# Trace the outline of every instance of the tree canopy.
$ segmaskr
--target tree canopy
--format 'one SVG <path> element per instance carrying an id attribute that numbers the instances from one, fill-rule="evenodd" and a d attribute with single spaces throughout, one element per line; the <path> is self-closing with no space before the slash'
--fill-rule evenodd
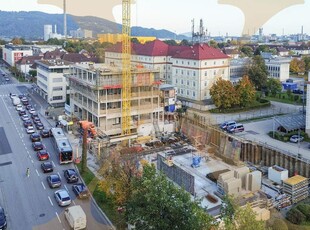
<path id="1" fill-rule="evenodd" d="M 266 67 L 264 59 L 259 55 L 255 55 L 257 56 L 254 56 L 252 62 L 248 68 L 247 70 L 247 74 L 254 85 L 256 89 L 260 90 L 266 85 L 268 73 L 267 67 Z"/>
<path id="2" fill-rule="evenodd" d="M 236 91 L 239 98 L 239 102 L 240 106 L 245 107 L 246 107 L 253 103 L 255 100 L 256 91 L 248 76 L 246 74 L 238 83 L 236 86 Z"/>
<path id="3" fill-rule="evenodd" d="M 267 81 L 266 88 L 266 93 L 269 94 L 269 93 L 274 97 L 278 94 L 276 93 L 280 93 L 282 89 L 282 85 L 279 79 L 271 78 L 270 77 Z"/>
<path id="4" fill-rule="evenodd" d="M 166 176 L 161 173 L 157 174 L 154 166 L 145 165 L 143 169 L 143 173 L 141 177 L 136 177 L 133 184 L 134 189 L 131 197 L 127 203 L 126 210 L 126 216 L 130 224 L 135 225 L 137 230 L 148 229 L 155 229 L 168 230 L 172 229 L 197 230 L 211 229 L 212 219 L 199 205 L 197 201 L 191 201 L 190 195 L 184 190 L 177 187 L 171 182 L 167 180 Z"/>
<path id="5" fill-rule="evenodd" d="M 298 74 L 299 73 L 303 73 L 305 72 L 305 68 L 306 68 L 304 60 L 295 58 L 293 58 L 290 63 L 290 72 Z"/>
<path id="6" fill-rule="evenodd" d="M 240 103 L 239 102 L 239 98 L 235 89 L 233 85 L 230 81 L 219 78 L 212 86 L 210 89 L 210 94 L 212 99 L 214 103 L 217 108 L 222 109 L 230 108 L 235 105 Z"/>

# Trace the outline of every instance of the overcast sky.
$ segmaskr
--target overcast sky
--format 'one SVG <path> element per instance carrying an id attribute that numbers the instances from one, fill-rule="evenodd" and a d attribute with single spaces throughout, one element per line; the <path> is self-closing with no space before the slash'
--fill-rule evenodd
<path id="1" fill-rule="evenodd" d="M 149 28 L 163 29 L 167 29 L 173 32 L 182 33 L 191 31 L 191 21 L 194 17 L 197 29 L 200 18 L 202 18 L 206 27 L 212 36 L 229 34 L 230 35 L 241 35 L 244 23 L 244 16 L 242 12 L 239 8 L 228 5 L 219 4 L 217 0 L 192 0 L 188 1 L 180 0 L 136 0 L 137 4 L 132 6 L 132 24 Z M 310 0 L 305 0 L 304 4 L 291 6 L 279 12 L 263 25 L 264 30 L 264 34 L 268 34 L 275 33 L 280 35 L 284 32 L 285 34 L 300 33 L 302 24 L 304 27 L 304 32 L 310 34 L 310 19 L 309 15 L 310 9 Z M 62 13 L 62 9 L 54 6 L 38 4 L 36 0 L 0 0 L 0 10 L 5 11 L 40 11 L 50 13 Z M 121 23 L 121 7 L 120 5 L 113 8 L 113 12 L 116 22 Z M 101 3 L 110 0 L 99 0 Z M 259 28 L 254 28 L 250 33 Z M 260 0 L 248 0 L 251 1 L 262 1 Z M 279 0 L 270 0 L 270 2 L 275 1 Z"/>

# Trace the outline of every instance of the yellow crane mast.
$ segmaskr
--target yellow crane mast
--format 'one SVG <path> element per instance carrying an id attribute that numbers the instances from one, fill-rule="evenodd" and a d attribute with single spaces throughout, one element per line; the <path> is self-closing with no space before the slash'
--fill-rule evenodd
<path id="1" fill-rule="evenodd" d="M 122 135 L 130 135 L 131 131 L 130 129 L 131 123 L 130 125 L 131 117 L 131 87 L 132 83 L 131 74 L 131 0 L 122 0 L 122 122 Z"/>

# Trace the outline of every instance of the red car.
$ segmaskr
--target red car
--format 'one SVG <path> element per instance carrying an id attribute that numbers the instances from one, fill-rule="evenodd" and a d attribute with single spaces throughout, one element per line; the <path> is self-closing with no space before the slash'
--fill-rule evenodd
<path id="1" fill-rule="evenodd" d="M 49 159 L 49 153 L 45 150 L 41 150 L 37 152 L 37 156 L 40 161 L 47 160 Z"/>

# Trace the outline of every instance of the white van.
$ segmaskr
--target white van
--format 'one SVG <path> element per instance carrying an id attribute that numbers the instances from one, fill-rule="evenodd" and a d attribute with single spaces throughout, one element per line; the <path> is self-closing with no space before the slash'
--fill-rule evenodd
<path id="1" fill-rule="evenodd" d="M 76 230 L 85 229 L 87 221 L 86 220 L 86 215 L 80 205 L 75 205 L 77 206 L 72 206 L 66 209 L 65 210 L 65 217 L 67 220 L 71 228 L 71 229 Z"/>
<path id="2" fill-rule="evenodd" d="M 19 98 L 17 97 L 13 97 L 12 100 L 13 105 L 16 106 L 20 104 L 21 102 Z"/>

